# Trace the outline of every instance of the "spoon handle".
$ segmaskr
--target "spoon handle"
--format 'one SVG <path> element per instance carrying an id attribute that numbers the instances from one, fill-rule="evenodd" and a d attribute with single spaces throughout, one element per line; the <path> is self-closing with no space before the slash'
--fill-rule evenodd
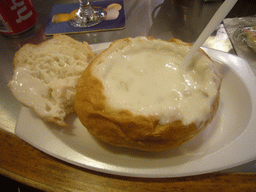
<path id="1" fill-rule="evenodd" d="M 239 0 L 225 0 L 224 2 L 217 11 L 212 18 L 203 31 L 200 35 L 199 37 L 193 45 L 191 49 L 187 54 L 184 59 L 182 64 L 184 69 L 187 70 L 189 66 L 191 63 L 191 59 L 196 52 L 198 51 L 201 46 L 205 41 L 214 31 L 217 27 L 223 20 L 233 7 L 236 3 Z"/>

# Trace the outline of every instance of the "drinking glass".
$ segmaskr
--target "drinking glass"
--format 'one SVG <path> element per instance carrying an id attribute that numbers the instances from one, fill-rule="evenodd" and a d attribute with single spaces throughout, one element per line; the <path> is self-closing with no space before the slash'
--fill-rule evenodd
<path id="1" fill-rule="evenodd" d="M 80 6 L 78 10 L 75 14 L 75 15 L 74 19 L 71 19 L 70 22 L 74 27 L 90 27 L 98 24 L 103 21 L 106 15 L 106 12 L 101 8 L 93 8 L 90 4 L 90 0 L 79 0 Z"/>

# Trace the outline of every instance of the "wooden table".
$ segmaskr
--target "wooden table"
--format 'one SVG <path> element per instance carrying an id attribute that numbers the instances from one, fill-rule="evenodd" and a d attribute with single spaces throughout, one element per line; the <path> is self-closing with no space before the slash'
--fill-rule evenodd
<path id="1" fill-rule="evenodd" d="M 14 53 L 19 47 L 19 40 L 7 39 L 0 37 L 1 44 L 6 44 L 5 48 L 0 51 L 3 64 L 1 62 L 1 71 L 5 71 L 4 76 L 1 72 L 1 86 L 0 151 L 0 174 L 29 186 L 46 191 L 141 191 L 256 191 L 256 172 L 248 173 L 233 172 L 225 173 L 214 173 L 194 176 L 175 178 L 136 178 L 112 175 L 93 171 L 75 166 L 64 162 L 50 156 L 40 151 L 23 141 L 14 134 L 15 125 L 20 110 L 20 106 L 8 91 L 5 86 L 10 79 L 12 74 L 12 69 L 11 64 Z M 99 43 L 111 41 L 129 36 L 133 37 L 137 36 L 148 35 L 167 40 L 174 36 L 188 42 L 193 42 L 198 36 L 202 30 L 221 3 L 207 4 L 202 4 L 202 0 L 196 0 L 188 10 L 187 15 L 189 19 L 182 24 L 187 28 L 190 21 L 194 24 L 192 32 L 188 35 L 185 31 L 182 35 L 174 28 L 165 27 L 171 22 L 176 22 L 176 20 L 172 20 L 175 14 L 171 8 L 173 5 L 172 1 L 147 1 L 125 0 L 125 10 L 127 26 L 125 30 L 110 32 L 102 32 L 86 34 L 78 34 L 72 37 L 78 40 L 84 40 L 90 43 Z M 52 6 L 57 3 L 71 3 L 67 0 L 61 1 L 45 1 L 43 6 L 42 1 L 34 0 L 34 4 L 38 12 L 39 18 L 38 25 L 44 27 L 47 21 Z M 205 16 L 198 14 L 194 16 L 190 10 L 194 9 L 202 12 Z M 223 51 L 232 52 L 232 45 L 227 45 Z M 150 17 L 151 13 L 156 15 L 153 24 Z M 196 22 L 198 15 L 202 18 L 201 23 Z M 184 17 L 185 12 L 177 12 Z M 39 41 L 46 37 L 43 36 L 37 40 Z"/>
<path id="2" fill-rule="evenodd" d="M 52 157 L 36 149 L 23 141 L 16 136 L 0 129 L 0 144 L 1 148 L 0 165 L 0 173 L 5 176 L 9 177 L 20 182 L 38 189 L 55 192 L 60 191 L 144 191 L 211 191 L 256 191 L 256 173 L 214 173 L 194 176 L 175 178 L 159 178 L 154 179 L 150 178 L 137 178 L 118 176 L 101 173 L 78 167 L 68 164 Z"/>

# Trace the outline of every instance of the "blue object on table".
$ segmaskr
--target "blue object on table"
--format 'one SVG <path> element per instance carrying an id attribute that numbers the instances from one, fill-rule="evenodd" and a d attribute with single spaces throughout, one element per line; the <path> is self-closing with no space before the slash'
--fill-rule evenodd
<path id="1" fill-rule="evenodd" d="M 94 7 L 100 7 L 104 9 L 108 7 L 110 5 L 115 3 L 121 5 L 121 9 L 119 10 L 119 14 L 117 18 L 115 19 L 109 20 L 105 20 L 100 23 L 97 25 L 90 27 L 81 28 L 72 26 L 68 21 L 56 23 L 52 23 L 52 17 L 56 14 L 66 13 L 70 13 L 75 10 L 79 8 L 79 3 L 63 4 L 57 4 L 54 6 L 52 8 L 48 22 L 45 29 L 45 35 L 64 34 L 76 33 L 91 32 L 99 31 L 114 30 L 121 29 L 125 28 L 125 21 L 124 4 L 123 0 L 106 0 L 104 1 L 97 1 L 91 2 L 91 6 Z"/>

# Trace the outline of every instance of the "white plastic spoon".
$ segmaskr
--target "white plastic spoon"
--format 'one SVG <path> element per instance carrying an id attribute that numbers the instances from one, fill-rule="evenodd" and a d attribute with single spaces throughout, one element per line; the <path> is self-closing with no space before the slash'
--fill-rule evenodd
<path id="1" fill-rule="evenodd" d="M 203 31 L 200 35 L 196 41 L 193 45 L 191 49 L 184 58 L 182 66 L 186 71 L 191 63 L 191 59 L 196 52 L 198 51 L 201 46 L 205 41 L 214 31 L 217 27 L 223 20 L 233 7 L 236 3 L 239 0 L 225 0 L 225 1 L 220 7 L 214 15 Z"/>

